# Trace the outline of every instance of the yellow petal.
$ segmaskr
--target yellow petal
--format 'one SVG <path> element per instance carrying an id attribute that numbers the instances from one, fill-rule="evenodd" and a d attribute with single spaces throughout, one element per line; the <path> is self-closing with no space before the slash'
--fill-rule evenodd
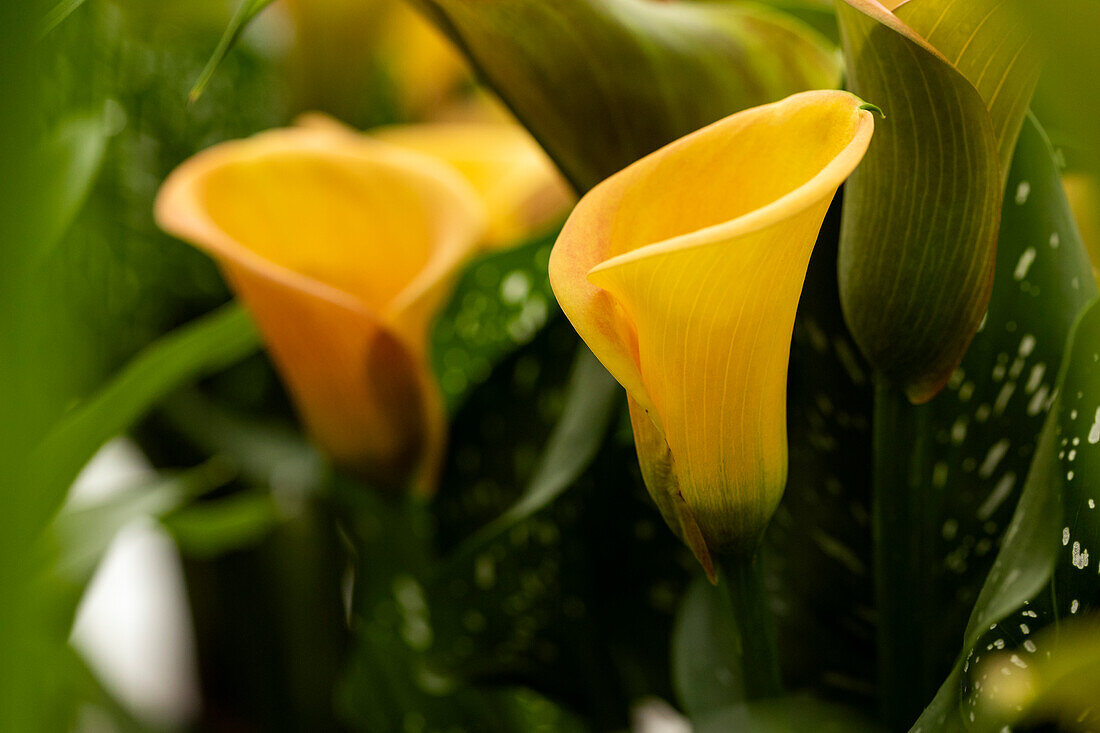
<path id="1" fill-rule="evenodd" d="M 485 204 L 489 219 L 486 246 L 494 248 L 515 244 L 563 218 L 573 203 L 573 196 L 570 188 L 548 157 L 526 131 L 517 124 L 501 123 L 457 122 L 395 126 L 373 130 L 370 134 L 377 139 L 449 162 L 474 186 Z"/>
<path id="2" fill-rule="evenodd" d="M 454 271 L 474 253 L 483 225 L 480 205 L 468 185 L 450 169 L 423 157 L 380 145 L 340 145 L 334 137 L 300 129 L 274 131 L 245 140 L 219 144 L 184 163 L 166 181 L 157 199 L 156 214 L 161 227 L 205 250 L 217 260 L 230 284 L 255 317 L 272 357 L 313 437 L 336 461 L 383 485 L 413 482 L 423 489 L 432 487 L 443 448 L 445 421 L 437 389 L 428 369 L 426 357 L 429 321 L 449 291 Z"/>
<path id="3" fill-rule="evenodd" d="M 544 230 L 564 217 L 574 202 L 572 191 L 554 165 L 530 135 L 519 124 L 506 122 L 447 122 L 398 125 L 374 129 L 363 135 L 339 121 L 318 112 L 300 116 L 295 124 L 320 132 L 379 141 L 428 156 L 451 166 L 473 186 L 485 206 L 489 222 L 483 245 L 487 248 L 497 249 L 516 244 Z"/>
<path id="4" fill-rule="evenodd" d="M 603 182 L 582 199 L 565 225 L 551 256 L 550 278 L 561 307 L 595 354 L 626 389 L 632 401 L 639 456 L 652 494 L 681 495 L 711 552 L 752 551 L 778 502 L 786 479 L 785 377 L 794 318 L 808 262 L 821 222 L 838 186 L 858 164 L 870 141 L 874 123 L 859 99 L 845 92 L 822 91 L 797 94 L 783 101 L 738 113 L 660 149 Z M 667 468 L 645 466 L 662 460 Z"/>

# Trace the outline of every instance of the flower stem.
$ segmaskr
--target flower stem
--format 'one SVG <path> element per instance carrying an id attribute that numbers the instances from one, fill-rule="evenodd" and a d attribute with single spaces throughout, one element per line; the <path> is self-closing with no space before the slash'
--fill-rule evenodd
<path id="1" fill-rule="evenodd" d="M 928 524 L 929 500 L 920 490 L 922 469 L 929 461 L 930 439 L 929 410 L 923 406 L 912 406 L 901 391 L 877 374 L 875 381 L 873 428 L 873 540 L 875 563 L 875 593 L 877 613 L 878 678 L 882 718 L 891 729 L 906 730 L 919 714 L 938 680 L 927 659 L 931 625 L 935 623 L 934 609 L 928 607 L 933 582 L 928 542 L 923 533 Z"/>
<path id="2" fill-rule="evenodd" d="M 768 605 L 760 551 L 751 556 L 727 556 L 719 560 L 722 572 L 721 582 L 727 592 L 739 640 L 740 652 L 739 662 L 746 698 L 751 700 L 777 696 L 782 693 L 776 635 L 773 617 Z"/>

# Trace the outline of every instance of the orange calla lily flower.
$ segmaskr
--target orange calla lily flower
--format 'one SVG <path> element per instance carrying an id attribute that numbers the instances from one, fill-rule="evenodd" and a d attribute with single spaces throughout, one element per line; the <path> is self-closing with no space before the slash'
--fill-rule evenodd
<path id="1" fill-rule="evenodd" d="M 422 491 L 433 489 L 442 454 L 446 423 L 439 392 L 426 364 L 429 321 L 448 293 L 455 272 L 476 250 L 484 226 L 482 208 L 470 186 L 450 168 L 423 156 L 381 145 L 341 145 L 336 138 L 303 129 L 274 131 L 212 147 L 184 163 L 167 179 L 156 201 L 156 217 L 162 228 L 208 252 L 218 263 L 231 287 L 254 315 L 269 350 L 312 436 L 336 461 L 384 487 L 412 485 Z"/>
<path id="2" fill-rule="evenodd" d="M 646 485 L 669 525 L 691 548 L 713 579 L 712 553 L 753 552 L 783 492 L 787 469 L 785 401 L 787 365 L 796 309 L 809 260 L 821 223 L 837 188 L 859 163 L 872 137 L 873 119 L 860 100 L 846 92 L 814 91 L 735 114 L 672 143 L 607 179 L 584 197 L 570 216 L 553 250 L 549 266 L 552 287 L 564 311 L 587 344 L 627 392 L 639 459 Z"/>
<path id="3" fill-rule="evenodd" d="M 446 122 L 397 125 L 379 128 L 362 133 L 326 115 L 312 112 L 299 118 L 298 125 L 336 135 L 352 136 L 365 141 L 379 141 L 427 155 L 451 165 L 474 187 L 486 209 L 488 224 L 483 243 L 487 249 L 499 249 L 516 244 L 561 220 L 575 201 L 569 186 L 549 158 L 525 129 L 514 122 Z"/>

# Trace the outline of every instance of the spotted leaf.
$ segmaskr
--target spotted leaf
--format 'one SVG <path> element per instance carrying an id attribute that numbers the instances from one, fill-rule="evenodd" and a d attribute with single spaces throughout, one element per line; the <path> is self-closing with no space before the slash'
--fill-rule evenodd
<path id="1" fill-rule="evenodd" d="M 886 461 L 898 491 L 909 497 L 885 532 L 891 540 L 880 544 L 884 574 L 900 579 L 883 593 L 887 606 L 879 608 L 883 637 L 894 639 L 882 657 L 907 702 L 903 707 L 915 715 L 948 671 L 948 665 L 1019 498 L 1053 394 L 1066 340 L 1076 315 L 1096 293 L 1087 258 L 1062 191 L 1054 155 L 1040 127 L 1032 119 L 1026 122 L 1017 148 L 1004 201 L 993 295 L 985 321 L 944 392 L 926 405 L 911 406 L 899 395 L 878 406 L 878 419 L 888 420 L 880 459 Z"/>
<path id="2" fill-rule="evenodd" d="M 966 630 L 964 650 L 950 676 L 918 724 L 927 728 L 996 730 L 1016 715 L 988 702 L 1001 693 L 1003 662 L 1021 669 L 1057 650 L 1052 636 L 1044 636 L 1041 649 L 1036 635 L 1041 629 L 1058 626 L 1064 620 L 1100 610 L 1100 579 L 1097 572 L 1100 549 L 1100 384 L 1100 350 L 1100 302 L 1095 301 L 1084 312 L 1071 334 L 1055 397 L 1016 512 L 1004 538 L 1004 545 L 984 586 Z M 1081 701 L 1085 714 L 1094 701 Z M 997 657 L 1002 664 L 988 665 L 989 657 Z"/>

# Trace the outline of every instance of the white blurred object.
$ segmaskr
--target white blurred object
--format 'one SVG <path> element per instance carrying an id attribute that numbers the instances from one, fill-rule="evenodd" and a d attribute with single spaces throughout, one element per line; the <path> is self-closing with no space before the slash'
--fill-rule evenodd
<path id="1" fill-rule="evenodd" d="M 631 729 L 633 733 L 692 733 L 692 727 L 689 721 L 664 700 L 654 697 L 638 700 L 631 709 Z"/>
<path id="2" fill-rule="evenodd" d="M 186 591 L 180 559 L 171 538 L 154 520 L 144 518 L 129 525 L 116 536 L 79 606 L 71 641 L 103 684 L 136 718 L 156 728 L 177 728 L 195 718 L 200 705 L 192 623 L 186 601 Z M 83 506 L 100 501 L 140 480 L 155 478 L 155 471 L 137 446 L 125 438 L 118 438 L 106 444 L 81 472 L 68 497 L 71 507 Z"/>

